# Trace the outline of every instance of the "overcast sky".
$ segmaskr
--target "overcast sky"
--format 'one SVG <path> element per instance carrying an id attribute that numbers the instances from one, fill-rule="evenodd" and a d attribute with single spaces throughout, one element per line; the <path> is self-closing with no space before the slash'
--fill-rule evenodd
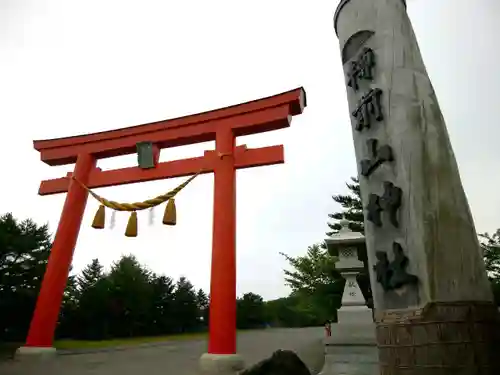
<path id="1" fill-rule="evenodd" d="M 278 252 L 301 256 L 310 245 L 325 238 L 327 214 L 338 209 L 330 195 L 345 192 L 345 181 L 357 172 L 338 45 L 332 19 L 338 0 L 167 1 L 127 0 L 1 0 L 0 5 L 0 124 L 2 131 L 1 154 L 3 179 L 0 201 L 1 212 L 12 212 L 19 218 L 30 217 L 40 223 L 48 222 L 52 231 L 56 230 L 65 195 L 37 196 L 40 180 L 64 176 L 73 166 L 49 167 L 40 161 L 31 141 L 120 128 L 200 112 L 272 95 L 301 86 L 307 91 L 308 108 L 293 120 L 291 129 L 237 139 L 251 148 L 284 143 L 286 164 L 237 172 L 237 222 L 238 294 L 253 291 L 268 299 L 287 295 L 282 269 L 288 265 Z M 500 80 L 497 45 L 499 0 L 408 0 L 408 10 L 447 123 L 478 232 L 492 231 L 500 226 L 500 206 L 498 162 L 500 158 L 498 108 Z M 133 240 L 123 236 L 128 214 L 118 214 L 115 230 L 96 231 L 89 227 L 98 204 L 90 197 L 74 256 L 74 271 L 79 271 L 96 256 L 106 267 L 123 254 L 133 254 L 154 271 L 176 278 L 184 274 L 198 287 L 209 289 L 213 192 L 213 175 L 199 177 L 177 197 L 178 225 L 172 228 L 161 225 L 163 206 L 156 212 L 156 224 L 149 228 L 147 211 L 139 214 L 139 236 Z M 139 201 L 169 190 L 184 179 L 175 179 L 96 190 L 107 198 L 120 201 Z M 161 161 L 202 155 L 203 150 L 214 148 L 213 142 L 163 151 Z M 109 169 L 136 165 L 136 155 L 99 161 L 99 167 Z"/>

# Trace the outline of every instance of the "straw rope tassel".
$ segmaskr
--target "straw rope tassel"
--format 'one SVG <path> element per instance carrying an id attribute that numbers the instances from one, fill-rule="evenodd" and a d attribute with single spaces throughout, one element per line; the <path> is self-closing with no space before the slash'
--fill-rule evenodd
<path id="1" fill-rule="evenodd" d="M 105 226 L 105 206 L 101 204 L 98 209 L 95 215 L 92 223 L 92 227 L 95 229 L 103 229 Z"/>
<path id="2" fill-rule="evenodd" d="M 166 206 L 164 215 L 162 223 L 165 225 L 173 226 L 176 225 L 176 211 L 175 200 L 176 199 L 173 198 L 169 199 Z"/>
<path id="3" fill-rule="evenodd" d="M 133 211 L 130 216 L 127 225 L 125 233 L 126 238 L 127 237 L 137 237 L 138 231 L 137 211 Z"/>

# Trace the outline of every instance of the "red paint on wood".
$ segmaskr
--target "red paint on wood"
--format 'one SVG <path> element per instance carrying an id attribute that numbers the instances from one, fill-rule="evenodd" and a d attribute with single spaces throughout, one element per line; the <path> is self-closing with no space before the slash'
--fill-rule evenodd
<path id="1" fill-rule="evenodd" d="M 41 160 L 50 165 L 62 165 L 74 163 L 79 153 L 87 153 L 94 154 L 98 159 L 135 153 L 137 143 L 144 140 L 156 143 L 159 148 L 173 147 L 215 140 L 215 133 L 218 129 L 227 128 L 234 129 L 235 136 L 253 134 L 289 127 L 289 117 L 301 113 L 305 105 L 305 92 L 301 88 L 286 93 L 263 99 L 226 108 L 194 115 L 132 127 L 91 134 L 48 140 L 40 140 L 34 141 L 34 148 L 41 152 Z"/>
<path id="2" fill-rule="evenodd" d="M 67 281 L 68 274 L 72 260 L 74 248 L 76 244 L 86 204 L 88 196 L 87 190 L 72 180 L 70 184 L 54 240 L 32 320 L 25 346 L 44 347 L 51 347 L 56 326 L 63 294 Z M 90 155 L 79 155 L 74 170 L 75 177 L 85 184 L 92 170 L 95 166 L 96 160 Z"/>
<path id="3" fill-rule="evenodd" d="M 116 186 L 125 184 L 188 176 L 194 174 L 202 168 L 206 170 L 202 173 L 209 173 L 213 172 L 213 163 L 209 156 L 215 151 L 206 151 L 205 156 L 159 163 L 155 168 L 147 169 L 144 170 L 138 167 L 131 167 L 105 171 L 95 171 L 91 173 L 87 187 L 94 188 Z M 238 151 L 235 162 L 235 168 L 239 169 L 284 163 L 284 150 L 282 145 L 274 146 L 253 149 L 249 149 L 243 146 L 237 146 Z M 69 181 L 68 177 L 71 177 L 72 173 L 68 173 L 67 177 L 47 180 L 41 182 L 39 190 L 39 195 L 49 195 L 67 192 Z"/>
<path id="4" fill-rule="evenodd" d="M 289 127 L 291 116 L 301 114 L 306 104 L 304 90 L 300 88 L 282 94 L 230 107 L 175 119 L 99 133 L 56 139 L 34 141 L 34 148 L 40 152 L 42 161 L 50 165 L 62 165 L 76 162 L 74 173 L 79 180 L 91 188 L 111 186 L 191 175 L 204 168 L 204 173 L 214 172 L 214 198 L 213 241 L 211 275 L 210 326 L 209 352 L 216 354 L 232 354 L 236 352 L 236 178 L 235 173 L 236 169 L 284 163 L 283 145 L 252 149 L 242 146 L 235 147 L 235 137 Z M 51 346 L 63 293 L 88 194 L 84 189 L 69 178 L 73 174 L 69 173 L 66 177 L 42 181 L 38 193 L 45 195 L 67 192 L 67 196 L 30 328 L 26 345 L 44 347 Z M 208 151 L 201 157 L 158 163 L 155 168 L 145 170 L 135 167 L 104 171 L 95 167 L 96 159 L 129 154 L 136 152 L 136 143 L 146 141 L 154 142 L 155 161 L 159 161 L 159 149 L 216 140 L 216 150 Z"/>
<path id="5" fill-rule="evenodd" d="M 217 160 L 214 170 L 214 200 L 213 223 L 212 253 L 211 272 L 209 333 L 208 352 L 214 354 L 236 354 L 236 348 L 236 182 L 234 152 L 234 145 L 235 139 L 230 129 L 217 133 L 216 146 L 216 151 L 224 155 Z"/>
<path id="6" fill-rule="evenodd" d="M 161 151 L 157 144 L 153 144 L 152 146 L 153 158 L 153 162 L 155 167 L 158 165 Z"/>

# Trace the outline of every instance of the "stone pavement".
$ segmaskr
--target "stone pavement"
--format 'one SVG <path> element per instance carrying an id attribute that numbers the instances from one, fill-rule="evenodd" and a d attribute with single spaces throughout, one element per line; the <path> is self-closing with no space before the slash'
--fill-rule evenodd
<path id="1" fill-rule="evenodd" d="M 155 375 L 173 374 L 178 375 L 197 375 L 198 361 L 200 357 L 206 350 L 206 340 L 191 340 L 170 342 L 159 345 L 154 345 L 130 348 L 122 350 L 104 351 L 89 353 L 58 355 L 55 359 L 33 362 L 25 361 L 21 362 L 11 361 L 0 363 L 0 375 L 7 375 L 136 375 L 140 374 Z M 313 373 L 317 374 L 324 365 L 324 349 L 323 345 L 324 333 L 323 327 L 296 329 L 274 329 L 246 332 L 238 335 L 238 351 L 245 359 L 247 366 L 255 363 L 269 356 L 277 349 L 288 349 L 296 351 Z"/>

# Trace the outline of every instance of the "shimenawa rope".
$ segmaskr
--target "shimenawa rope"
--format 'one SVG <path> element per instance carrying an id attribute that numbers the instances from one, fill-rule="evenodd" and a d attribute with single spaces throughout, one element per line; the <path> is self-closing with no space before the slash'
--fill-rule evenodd
<path id="1" fill-rule="evenodd" d="M 153 208 L 167 201 L 167 205 L 163 219 L 163 224 L 168 225 L 176 225 L 176 217 L 175 196 L 182 190 L 204 170 L 202 169 L 190 177 L 184 182 L 172 190 L 166 193 L 142 202 L 126 203 L 122 203 L 109 200 L 97 194 L 76 178 L 74 176 L 71 178 L 90 193 L 101 204 L 93 220 L 92 227 L 96 229 L 103 229 L 105 225 L 105 207 L 117 211 L 122 211 L 131 212 L 125 233 L 127 237 L 137 237 L 137 211 Z"/>

